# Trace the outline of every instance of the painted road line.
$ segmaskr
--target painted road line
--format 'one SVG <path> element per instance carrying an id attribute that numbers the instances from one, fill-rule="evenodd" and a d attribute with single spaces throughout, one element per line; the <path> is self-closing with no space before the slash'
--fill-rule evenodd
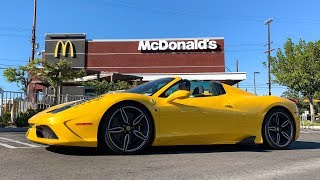
<path id="1" fill-rule="evenodd" d="M 22 149 L 25 148 L 23 149 L 30 148 L 35 148 L 33 147 L 18 147 L 9 145 L 4 143 L 0 143 L 0 147 L 1 146 L 12 149 Z"/>
<path id="2" fill-rule="evenodd" d="M 20 141 L 7 138 L 0 137 L 0 140 L 3 140 L 16 143 L 19 144 L 20 144 L 30 147 L 40 147 L 42 146 L 32 145 L 34 144 L 25 143 Z M 16 147 L 14 148 L 18 148 L 20 147 Z"/>
<path id="3" fill-rule="evenodd" d="M 7 148 L 11 148 L 12 149 L 17 147 L 6 144 L 0 142 L 0 146 L 6 147 Z"/>

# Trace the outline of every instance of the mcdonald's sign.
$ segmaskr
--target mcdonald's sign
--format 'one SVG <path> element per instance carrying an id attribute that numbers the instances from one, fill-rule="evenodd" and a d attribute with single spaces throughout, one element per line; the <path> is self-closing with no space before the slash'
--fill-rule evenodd
<path id="1" fill-rule="evenodd" d="M 68 40 L 64 43 L 63 41 L 59 40 L 56 45 L 55 50 L 54 57 L 56 57 L 57 58 L 61 50 L 62 50 L 62 55 L 66 57 L 67 55 L 67 49 L 70 51 L 68 51 L 71 57 L 74 58 L 74 47 L 71 41 L 69 40 Z"/>

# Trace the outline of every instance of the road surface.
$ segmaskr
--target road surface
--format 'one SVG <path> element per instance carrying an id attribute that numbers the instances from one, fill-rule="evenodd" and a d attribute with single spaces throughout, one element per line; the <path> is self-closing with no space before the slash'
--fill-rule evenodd
<path id="1" fill-rule="evenodd" d="M 111 155 L 98 153 L 95 148 L 67 148 L 63 147 L 57 148 L 34 144 L 25 139 L 24 133 L 12 132 L 0 132 L 0 179 L 104 179 L 202 179 L 295 179 L 320 179 L 320 131 L 307 130 L 303 130 L 298 141 L 293 144 L 289 150 L 266 150 L 259 146 L 253 145 L 248 146 L 238 145 L 193 146 L 169 147 L 156 147 L 141 155 Z"/>

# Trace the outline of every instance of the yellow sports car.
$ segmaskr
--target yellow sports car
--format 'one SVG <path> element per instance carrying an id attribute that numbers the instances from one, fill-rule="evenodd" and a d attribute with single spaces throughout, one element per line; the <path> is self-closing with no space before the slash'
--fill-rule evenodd
<path id="1" fill-rule="evenodd" d="M 78 101 L 67 103 L 52 107 L 32 117 L 28 122 L 31 126 L 26 135 L 29 140 L 38 143 L 53 145 L 97 147 L 120 154 L 137 153 L 149 146 L 224 144 L 232 144 L 248 142 L 265 145 L 274 149 L 284 149 L 293 141 L 298 138 L 300 131 L 300 124 L 297 106 L 289 100 L 273 96 L 257 96 L 228 85 L 211 81 L 205 81 L 185 80 L 178 77 L 174 78 L 164 78 L 142 84 L 126 91 L 109 93 L 88 101 Z"/>

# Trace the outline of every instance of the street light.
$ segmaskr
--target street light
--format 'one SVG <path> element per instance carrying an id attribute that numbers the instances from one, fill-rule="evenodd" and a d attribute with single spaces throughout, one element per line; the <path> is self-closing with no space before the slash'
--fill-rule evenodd
<path id="1" fill-rule="evenodd" d="M 255 78 L 256 74 L 259 74 L 261 72 L 253 72 L 254 76 L 254 93 L 257 94 L 256 91 L 256 79 Z"/>

